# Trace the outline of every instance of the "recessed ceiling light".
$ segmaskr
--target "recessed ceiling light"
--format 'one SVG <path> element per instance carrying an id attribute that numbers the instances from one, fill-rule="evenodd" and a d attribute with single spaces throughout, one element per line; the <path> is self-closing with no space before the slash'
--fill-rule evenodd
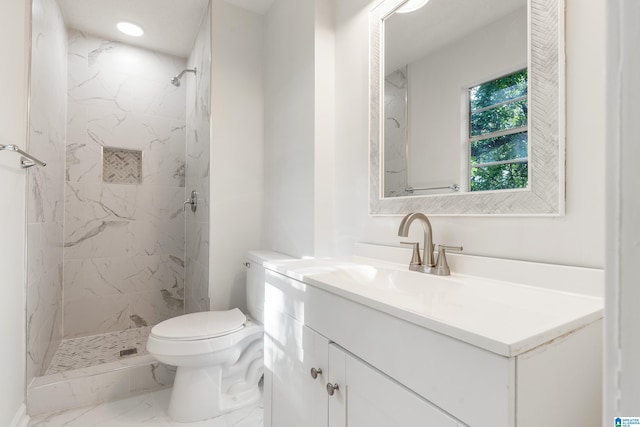
<path id="1" fill-rule="evenodd" d="M 131 36 L 138 37 L 143 35 L 144 33 L 143 29 L 139 26 L 129 22 L 120 22 L 117 24 L 117 28 L 123 33 Z"/>
<path id="2" fill-rule="evenodd" d="M 401 7 L 396 10 L 397 13 L 407 13 L 415 11 L 421 8 L 428 3 L 429 0 L 408 0 L 408 1 L 401 6 Z"/>

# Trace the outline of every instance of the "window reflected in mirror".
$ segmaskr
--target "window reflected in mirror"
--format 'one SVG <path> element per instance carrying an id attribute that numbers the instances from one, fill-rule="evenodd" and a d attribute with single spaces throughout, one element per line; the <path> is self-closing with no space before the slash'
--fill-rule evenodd
<path id="1" fill-rule="evenodd" d="M 396 197 L 523 188 L 528 186 L 527 140 L 527 0 L 490 0 L 483 2 L 464 0 L 430 0 L 420 8 L 408 13 L 398 13 L 406 3 L 384 19 L 383 185 L 384 197 Z"/>
<path id="2" fill-rule="evenodd" d="M 524 188 L 528 187 L 528 89 L 527 70 L 526 69 L 471 87 L 468 91 L 469 121 L 468 143 L 470 156 L 469 163 L 470 176 L 469 191 L 481 191 Z"/>

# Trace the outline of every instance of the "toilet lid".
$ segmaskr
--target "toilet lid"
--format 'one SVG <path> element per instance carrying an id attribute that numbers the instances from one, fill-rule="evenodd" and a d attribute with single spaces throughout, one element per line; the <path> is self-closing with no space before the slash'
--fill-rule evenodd
<path id="1" fill-rule="evenodd" d="M 194 313 L 183 315 L 166 320 L 154 326 L 151 331 L 151 334 L 159 338 L 174 340 L 188 340 L 212 338 L 229 334 L 234 332 L 243 328 L 246 322 L 246 316 L 237 308 L 227 311 L 215 311 Z"/>

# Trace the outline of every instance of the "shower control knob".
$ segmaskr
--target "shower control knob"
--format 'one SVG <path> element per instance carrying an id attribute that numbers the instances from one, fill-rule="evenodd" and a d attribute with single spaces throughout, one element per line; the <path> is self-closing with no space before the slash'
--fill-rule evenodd
<path id="1" fill-rule="evenodd" d="M 311 368 L 310 372 L 311 376 L 313 379 L 317 379 L 318 375 L 321 375 L 322 373 L 322 369 L 320 368 Z"/>
<path id="2" fill-rule="evenodd" d="M 198 194 L 196 190 L 192 190 L 194 191 L 191 191 L 190 198 L 183 203 L 183 211 L 187 210 L 185 209 L 187 204 L 191 205 L 191 211 L 195 213 L 197 209 L 198 201 Z"/>
<path id="3" fill-rule="evenodd" d="M 339 390 L 339 388 L 338 384 L 335 384 L 327 383 L 326 388 L 327 392 L 329 396 L 333 396 L 335 392 Z"/>

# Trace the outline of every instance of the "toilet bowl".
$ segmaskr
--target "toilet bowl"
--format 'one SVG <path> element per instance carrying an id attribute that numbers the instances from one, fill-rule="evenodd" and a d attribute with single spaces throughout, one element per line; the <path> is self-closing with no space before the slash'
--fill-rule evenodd
<path id="1" fill-rule="evenodd" d="M 229 310 L 192 313 L 165 320 L 152 328 L 147 343 L 147 350 L 160 362 L 177 367 L 173 388 L 167 414 L 174 420 L 180 422 L 195 422 L 215 417 L 227 412 L 252 404 L 260 400 L 262 396 L 259 384 L 264 369 L 263 348 L 263 331 L 264 271 L 262 265 L 265 261 L 289 258 L 281 254 L 265 251 L 251 251 L 249 257 L 247 279 L 247 304 L 249 316 L 237 308 Z"/>

